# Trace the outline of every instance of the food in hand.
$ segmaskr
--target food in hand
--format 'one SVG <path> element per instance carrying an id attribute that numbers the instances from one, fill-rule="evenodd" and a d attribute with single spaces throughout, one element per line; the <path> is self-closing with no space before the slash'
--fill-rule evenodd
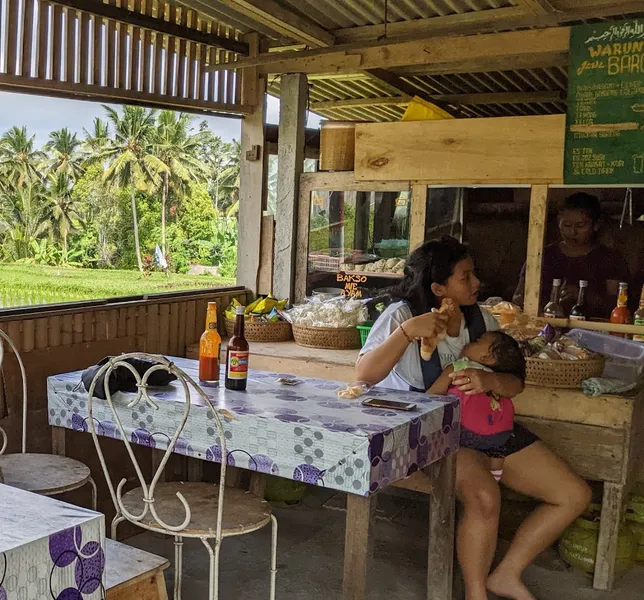
<path id="1" fill-rule="evenodd" d="M 422 359 L 426 361 L 430 360 L 432 355 L 438 344 L 445 337 L 445 333 L 437 335 L 433 338 L 422 338 L 420 351 Z M 444 298 L 439 309 L 433 309 L 433 311 L 442 314 L 446 314 L 451 317 L 455 311 L 455 306 L 452 299 Z"/>

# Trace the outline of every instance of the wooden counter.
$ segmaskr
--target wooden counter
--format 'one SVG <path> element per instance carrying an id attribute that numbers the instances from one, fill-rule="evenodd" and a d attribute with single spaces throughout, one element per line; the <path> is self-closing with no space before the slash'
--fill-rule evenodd
<path id="1" fill-rule="evenodd" d="M 644 481 L 644 393 L 631 397 L 607 395 L 595 398 L 586 397 L 580 390 L 528 386 L 515 400 L 517 420 L 539 436 L 545 444 L 568 462 L 576 472 L 586 479 L 604 482 L 603 502 L 597 562 L 593 587 L 600 589 L 611 589 L 613 585 L 617 538 L 623 503 L 632 484 L 637 480 Z M 347 382 L 354 382 L 354 367 L 359 350 L 338 351 L 303 348 L 293 342 L 264 344 L 252 343 L 250 364 L 253 368 L 277 371 L 303 376 L 312 376 Z M 188 347 L 188 357 L 198 358 L 198 346 Z"/>

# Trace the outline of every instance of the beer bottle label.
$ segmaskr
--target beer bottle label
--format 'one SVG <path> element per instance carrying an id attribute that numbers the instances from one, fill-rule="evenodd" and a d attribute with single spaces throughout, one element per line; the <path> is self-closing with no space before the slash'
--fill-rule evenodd
<path id="1" fill-rule="evenodd" d="M 585 316 L 575 315 L 570 315 L 569 318 L 572 321 L 586 321 L 586 317 Z"/>
<path id="2" fill-rule="evenodd" d="M 228 364 L 228 378 L 235 380 L 242 380 L 247 378 L 248 374 L 249 351 L 238 351 L 232 350 L 229 351 Z"/>

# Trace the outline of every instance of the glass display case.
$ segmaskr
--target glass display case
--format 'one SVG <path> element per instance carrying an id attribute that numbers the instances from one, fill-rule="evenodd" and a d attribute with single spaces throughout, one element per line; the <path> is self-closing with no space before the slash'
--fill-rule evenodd
<path id="1" fill-rule="evenodd" d="M 313 191 L 311 201 L 307 285 L 307 294 L 341 294 L 359 297 L 373 296 L 380 290 L 390 286 L 402 276 L 405 260 L 409 252 L 410 216 L 410 195 L 409 191 L 391 192 L 347 191 Z"/>

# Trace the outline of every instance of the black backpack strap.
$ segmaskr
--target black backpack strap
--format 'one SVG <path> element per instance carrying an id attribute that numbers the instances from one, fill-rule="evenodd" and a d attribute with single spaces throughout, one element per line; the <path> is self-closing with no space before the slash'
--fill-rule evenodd
<path id="1" fill-rule="evenodd" d="M 440 376 L 443 371 L 438 350 L 436 348 L 429 361 L 424 361 L 420 355 L 420 348 L 421 342 L 418 342 L 418 349 L 423 379 L 424 389 L 417 389 L 410 385 L 410 391 L 422 392 L 426 392 Z M 487 331 L 481 308 L 476 304 L 469 306 L 464 306 L 460 307 L 469 333 L 470 341 L 475 341 Z M 413 310 L 410 305 L 413 314 Z"/>
<path id="2" fill-rule="evenodd" d="M 470 342 L 473 342 L 479 339 L 487 330 L 482 311 L 478 304 L 472 304 L 474 305 L 460 307 L 464 317 L 469 334 Z"/>

